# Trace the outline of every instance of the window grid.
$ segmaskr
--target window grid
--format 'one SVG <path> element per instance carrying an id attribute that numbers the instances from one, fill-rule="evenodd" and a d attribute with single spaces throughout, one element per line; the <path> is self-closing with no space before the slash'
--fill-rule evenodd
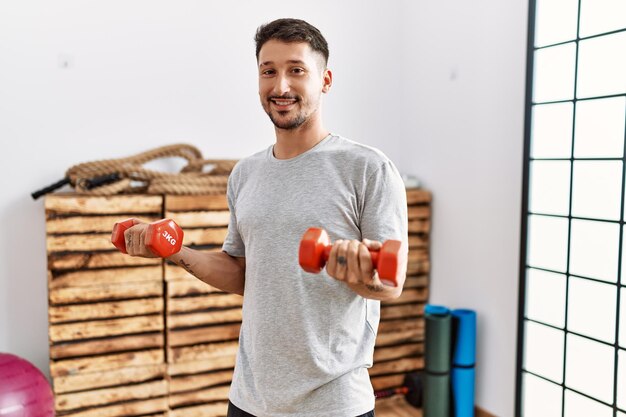
<path id="1" fill-rule="evenodd" d="M 577 2 L 577 18 L 576 39 L 551 44 L 538 47 L 534 47 L 536 7 L 537 0 L 530 0 L 529 17 L 525 131 L 522 221 L 522 243 L 521 248 L 518 325 L 517 383 L 515 413 L 518 417 L 522 416 L 523 373 L 529 374 L 555 385 L 561 387 L 561 417 L 565 412 L 565 392 L 570 391 L 611 408 L 613 417 L 617 417 L 626 411 L 617 406 L 618 392 L 618 385 L 619 353 L 626 351 L 619 346 L 620 326 L 621 290 L 626 287 L 626 283 L 622 283 L 622 273 L 624 229 L 626 223 L 624 218 L 625 200 L 624 189 L 626 178 L 626 146 L 621 157 L 593 158 L 575 158 L 576 116 L 577 102 L 618 97 L 626 97 L 626 93 L 577 98 L 577 90 L 580 41 L 626 32 L 626 28 L 619 29 L 580 38 L 581 0 Z M 622 161 L 620 185 L 620 211 L 619 220 L 571 216 L 574 185 L 574 161 Z M 615 283 L 593 278 L 570 274 L 570 264 L 572 220 L 581 220 L 619 224 L 619 234 L 617 264 L 617 274 Z M 612 285 L 616 291 L 615 331 L 613 343 L 601 340 L 569 330 L 568 314 L 569 310 L 569 290 L 571 277 Z M 568 335 L 574 335 L 614 349 L 612 404 L 567 386 L 566 380 L 567 364 L 567 345 Z M 573 99 L 563 100 L 533 102 L 533 90 L 534 54 L 538 50 L 575 42 L 575 49 Z M 531 120 L 534 106 L 560 103 L 572 103 L 572 125 L 570 158 L 536 158 L 530 156 L 531 142 Z M 543 214 L 529 211 L 529 183 L 530 166 L 532 161 L 570 161 L 570 171 L 568 215 Z M 528 223 L 531 215 L 568 219 L 567 251 L 565 272 L 528 265 L 527 259 L 528 253 Z M 555 273 L 563 275 L 565 280 L 565 298 L 564 327 L 559 327 L 526 317 L 526 276 L 530 269 Z M 526 322 L 536 323 L 563 332 L 563 366 L 562 383 L 558 383 L 524 368 L 524 330 Z M 626 145 L 626 113 L 624 114 L 624 141 Z"/>

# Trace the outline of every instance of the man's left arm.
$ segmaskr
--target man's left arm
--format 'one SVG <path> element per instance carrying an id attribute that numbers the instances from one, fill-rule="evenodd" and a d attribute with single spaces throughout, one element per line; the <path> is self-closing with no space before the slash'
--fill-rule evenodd
<path id="1" fill-rule="evenodd" d="M 360 220 L 360 225 L 363 242 L 356 240 L 337 240 L 333 245 L 326 268 L 329 275 L 334 278 L 345 282 L 356 293 L 366 298 L 375 299 L 383 301 L 394 299 L 400 296 L 406 276 L 406 264 L 408 248 L 408 227 L 406 193 L 405 186 L 395 166 L 388 160 L 368 179 L 364 193 Z M 399 240 L 403 243 L 400 256 L 401 263 L 398 267 L 400 271 L 397 275 L 397 286 L 384 285 L 373 268 L 370 254 L 370 250 L 380 250 L 383 241 L 389 239 Z"/>

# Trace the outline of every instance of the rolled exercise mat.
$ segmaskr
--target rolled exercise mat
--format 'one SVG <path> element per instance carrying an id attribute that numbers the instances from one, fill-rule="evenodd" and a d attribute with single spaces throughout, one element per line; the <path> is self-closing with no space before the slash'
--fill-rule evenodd
<path id="1" fill-rule="evenodd" d="M 437 374 L 425 373 L 425 382 L 423 404 L 423 417 L 450 417 L 450 374 Z"/>
<path id="2" fill-rule="evenodd" d="M 474 417 L 475 363 L 476 337 L 476 311 L 465 309 L 452 310 L 453 332 L 453 342 L 454 346 L 453 351 L 452 388 L 452 400 L 454 413 L 455 417 Z"/>
<path id="3" fill-rule="evenodd" d="M 428 305 L 425 308 L 425 369 L 426 373 L 424 399 L 424 417 L 449 417 L 450 411 L 450 383 L 452 323 L 450 310 L 444 306 Z"/>
<path id="4" fill-rule="evenodd" d="M 452 390 L 452 406 L 455 417 L 474 417 L 474 389 L 475 371 L 474 367 L 469 368 L 461 367 L 453 367 L 451 372 Z"/>

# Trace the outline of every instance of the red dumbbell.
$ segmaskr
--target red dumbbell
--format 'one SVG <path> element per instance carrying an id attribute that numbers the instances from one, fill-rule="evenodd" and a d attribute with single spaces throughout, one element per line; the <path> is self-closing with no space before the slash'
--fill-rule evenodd
<path id="1" fill-rule="evenodd" d="M 147 248 L 155 254 L 161 257 L 168 257 L 180 251 L 184 235 L 182 230 L 172 219 L 163 219 L 149 224 L 145 236 L 145 244 Z M 123 253 L 127 253 L 125 242 L 124 232 L 131 227 L 136 224 L 134 219 L 128 219 L 114 224 L 110 242 Z"/>
<path id="2" fill-rule="evenodd" d="M 306 271 L 310 273 L 319 273 L 324 267 L 328 259 L 332 247 L 329 236 L 324 229 L 311 227 L 307 230 L 302 237 L 299 249 L 299 264 Z M 377 251 L 369 249 L 373 267 L 378 270 L 378 274 L 381 281 L 386 285 L 397 287 L 398 279 L 398 274 L 402 272 L 406 259 L 406 252 L 401 241 L 395 240 L 387 240 L 383 244 L 381 249 Z"/>

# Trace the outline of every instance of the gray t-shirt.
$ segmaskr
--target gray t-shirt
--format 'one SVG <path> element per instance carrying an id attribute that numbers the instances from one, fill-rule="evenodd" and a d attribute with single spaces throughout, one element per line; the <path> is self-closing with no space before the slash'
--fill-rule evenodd
<path id="1" fill-rule="evenodd" d="M 237 359 L 229 397 L 232 403 L 243 410 L 258 417 L 353 417 L 373 410 L 375 398 L 367 369 L 372 366 L 374 345 L 380 316 L 380 301 L 362 298 L 346 285 L 328 276 L 324 270 L 319 274 L 308 274 L 298 264 L 299 241 L 308 227 L 322 227 L 328 232 L 332 242 L 339 239 L 407 240 L 407 214 L 406 193 L 399 173 L 390 160 L 380 151 L 335 135 L 329 135 L 312 149 L 291 159 L 281 160 L 274 158 L 272 146 L 239 162 L 231 174 L 228 185 L 228 201 L 231 213 L 228 235 L 222 249 L 232 256 L 246 258 L 243 316 Z"/>

